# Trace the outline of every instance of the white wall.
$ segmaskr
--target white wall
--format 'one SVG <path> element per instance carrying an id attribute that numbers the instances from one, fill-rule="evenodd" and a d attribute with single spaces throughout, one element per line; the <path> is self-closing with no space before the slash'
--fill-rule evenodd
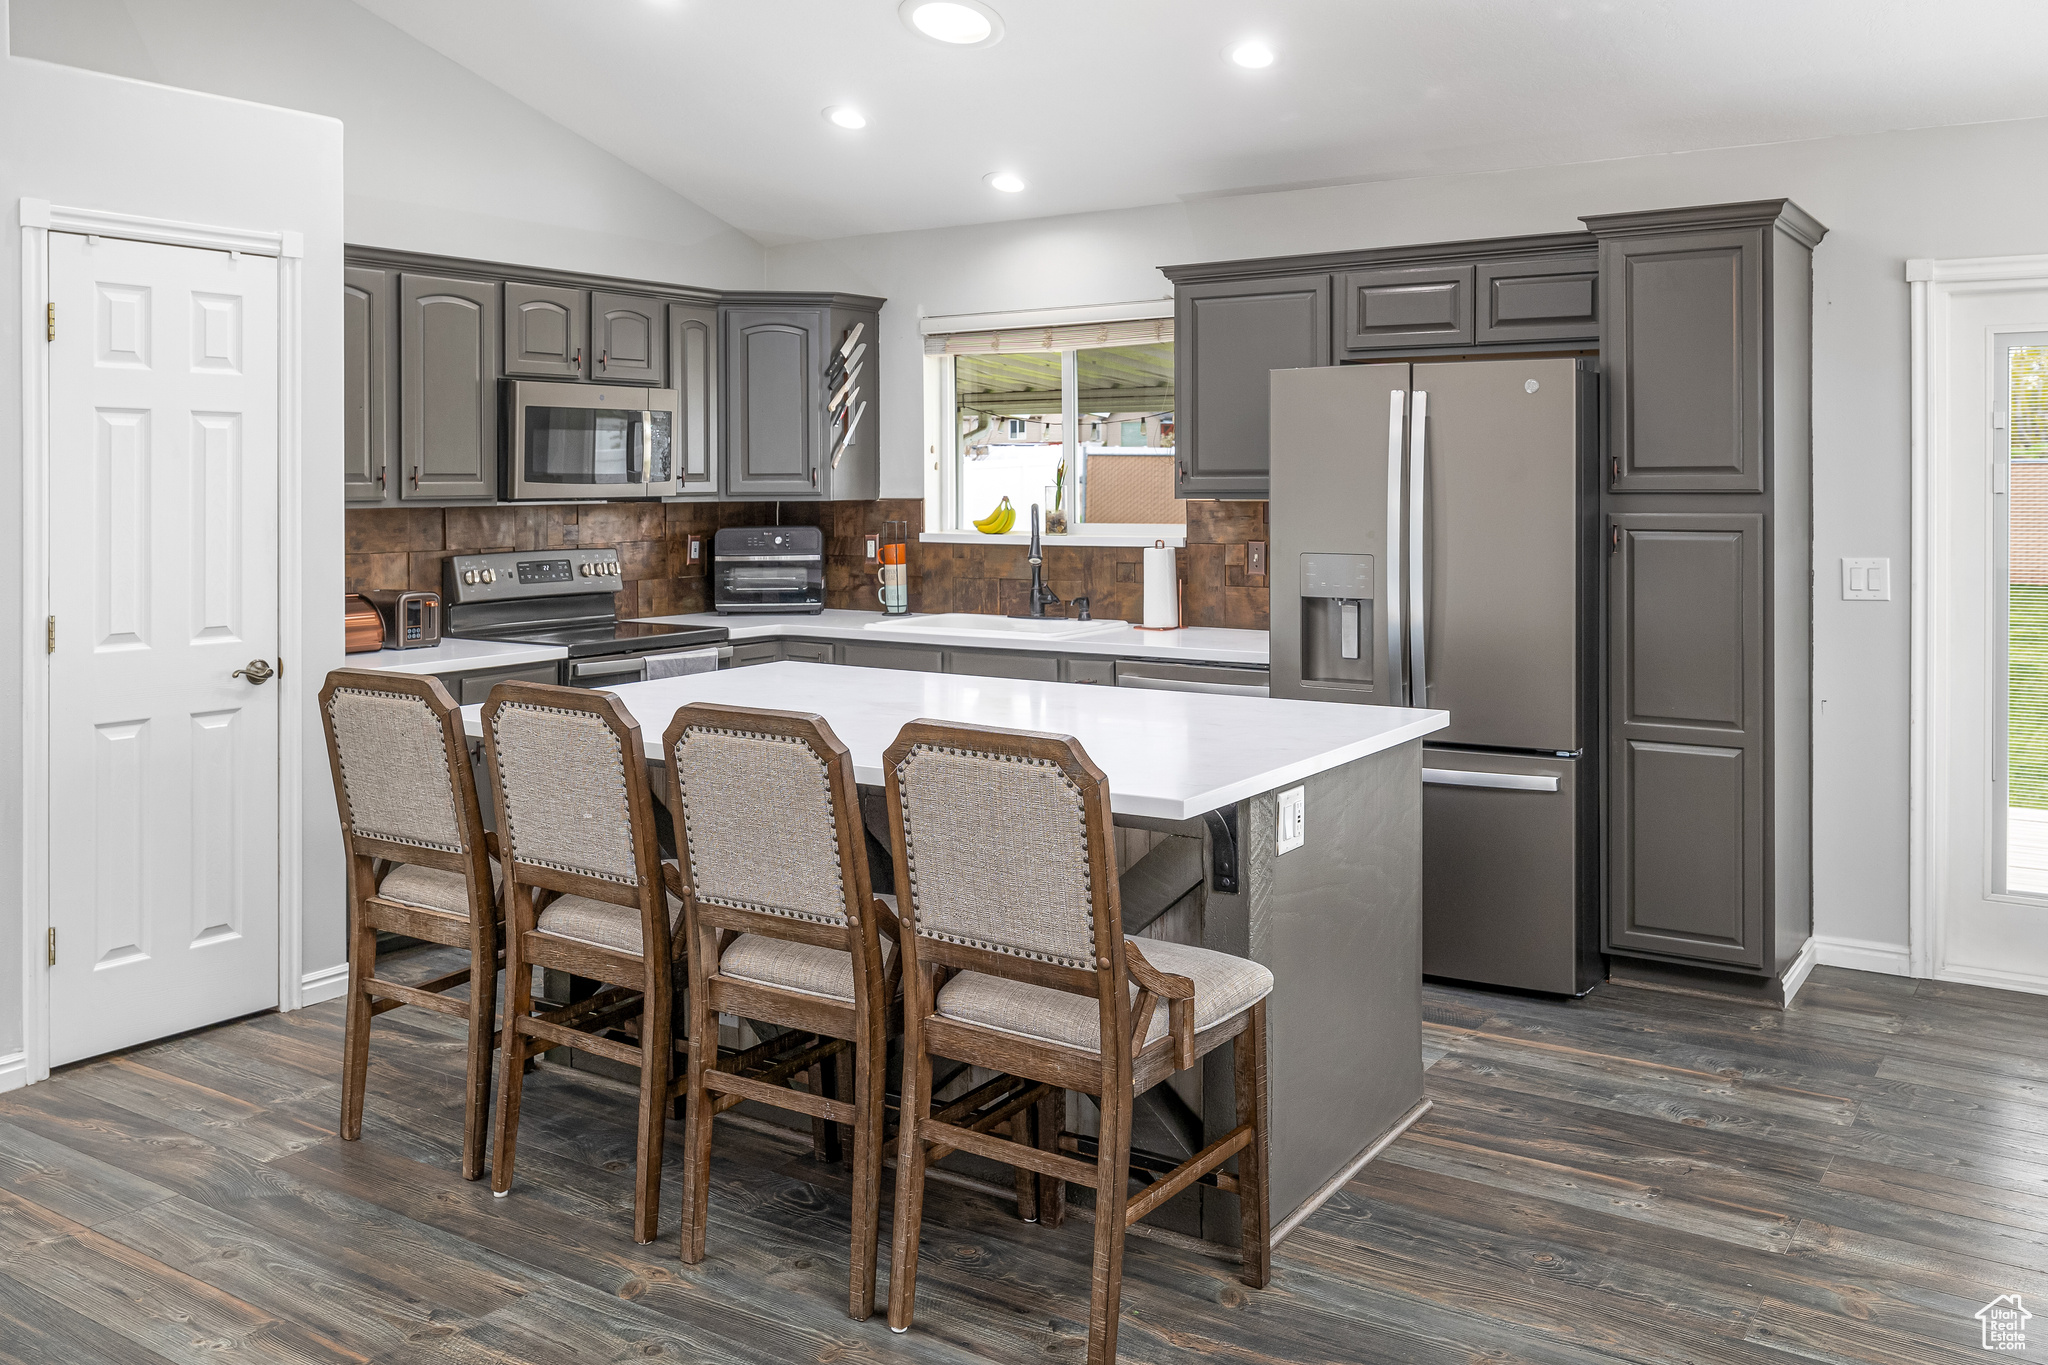
<path id="1" fill-rule="evenodd" d="M 1909 652 L 1908 295 L 1902 272 L 1906 258 L 2048 253 L 2048 182 L 2034 172 L 2048 159 L 2048 121 L 2024 121 L 1614 161 L 1507 173 L 1409 180 L 1212 199 L 1166 207 L 998 225 L 856 238 L 770 249 L 770 288 L 830 287 L 888 296 L 883 336 L 891 355 L 916 355 L 919 316 L 1153 298 L 1168 291 L 1157 264 L 1569 230 L 1582 214 L 1790 196 L 1831 229 L 1815 256 L 1814 397 L 1815 533 L 1815 916 L 1820 936 L 1905 945 Z M 884 497 L 922 495 L 920 366 L 886 366 L 883 411 Z M 1839 556 L 1891 556 L 1897 592 L 1889 604 L 1839 601 Z"/>
<path id="2" fill-rule="evenodd" d="M 344 121 L 347 242 L 687 284 L 756 288 L 762 283 L 762 248 L 728 224 L 347 0 L 12 0 L 12 47 L 16 54 L 332 116 Z"/>
<path id="3" fill-rule="evenodd" d="M 306 960 L 314 965 L 341 960 L 342 872 L 332 791 L 314 699 L 319 679 L 344 657 L 336 603 L 343 590 L 340 488 L 341 365 L 342 129 L 330 119 L 10 57 L 0 58 L 0 285 L 0 504 L 11 517 L 21 505 L 20 363 L 22 343 L 19 199 L 38 198 L 64 205 L 161 216 L 214 225 L 297 231 L 304 237 L 304 472 L 309 501 L 301 526 L 308 655 L 292 685 L 307 728 L 304 751 L 308 838 L 304 874 L 308 931 Z M 19 718 L 24 641 L 19 562 L 9 535 L 0 562 L 0 1057 L 21 1048 L 20 785 L 24 736 Z"/>

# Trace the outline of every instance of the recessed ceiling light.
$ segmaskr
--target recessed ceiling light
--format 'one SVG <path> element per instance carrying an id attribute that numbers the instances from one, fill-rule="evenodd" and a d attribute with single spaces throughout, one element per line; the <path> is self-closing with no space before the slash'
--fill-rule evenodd
<path id="1" fill-rule="evenodd" d="M 861 112 L 851 106 L 840 105 L 827 108 L 821 112 L 826 120 L 841 128 L 853 130 L 864 128 L 867 124 L 867 120 Z"/>
<path id="2" fill-rule="evenodd" d="M 1012 172 L 1002 171 L 993 173 L 984 178 L 986 184 L 995 190 L 1006 193 L 1020 193 L 1026 188 L 1026 182 L 1018 175 Z"/>
<path id="3" fill-rule="evenodd" d="M 1250 69 L 1260 69 L 1271 65 L 1275 59 L 1275 54 L 1269 46 L 1257 40 L 1249 40 L 1232 46 L 1225 54 L 1232 63 Z"/>
<path id="4" fill-rule="evenodd" d="M 1002 19 L 990 6 L 978 0 L 902 0 L 898 14 L 913 31 L 940 42 L 961 46 L 990 46 L 1003 36 Z"/>

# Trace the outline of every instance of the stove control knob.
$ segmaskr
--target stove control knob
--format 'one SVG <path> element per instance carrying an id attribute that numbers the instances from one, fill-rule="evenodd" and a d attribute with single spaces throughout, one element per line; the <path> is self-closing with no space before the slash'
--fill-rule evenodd
<path id="1" fill-rule="evenodd" d="M 478 582 L 478 573 L 473 569 L 464 571 L 463 582 L 466 584 L 473 585 Z"/>
<path id="2" fill-rule="evenodd" d="M 610 561 L 607 566 L 608 573 L 612 576 L 620 576 L 620 564 L 616 561 Z"/>
<path id="3" fill-rule="evenodd" d="M 592 571 L 592 567 L 587 561 L 579 566 L 579 572 L 581 576 L 589 577 Z"/>
<path id="4" fill-rule="evenodd" d="M 495 579 L 495 575 L 494 570 L 487 568 L 481 571 L 481 575 L 482 581 L 486 584 L 494 583 Z"/>

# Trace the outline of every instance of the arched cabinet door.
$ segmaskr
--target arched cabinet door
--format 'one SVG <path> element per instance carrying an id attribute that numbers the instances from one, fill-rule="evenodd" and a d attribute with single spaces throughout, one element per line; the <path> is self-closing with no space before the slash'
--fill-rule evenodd
<path id="1" fill-rule="evenodd" d="M 822 310 L 735 308 L 724 311 L 726 400 L 722 417 L 726 448 L 726 496 L 821 497 L 823 400 L 821 394 L 824 318 Z"/>
<path id="2" fill-rule="evenodd" d="M 401 280 L 401 497 L 407 499 L 489 499 L 496 491 L 500 325 L 498 284 L 485 281 L 407 274 Z"/>
<path id="3" fill-rule="evenodd" d="M 596 291 L 590 296 L 591 358 L 588 373 L 592 381 L 661 385 L 667 373 L 666 334 L 663 304 L 656 299 Z"/>
<path id="4" fill-rule="evenodd" d="M 672 304 L 668 305 L 671 379 L 679 407 L 679 428 L 676 438 L 677 465 L 681 480 L 679 492 L 685 496 L 715 497 L 719 492 L 718 418 L 719 385 L 717 312 L 715 307 Z"/>
<path id="5" fill-rule="evenodd" d="M 581 290 L 511 281 L 504 284 L 504 371 L 509 376 L 575 380 L 583 377 L 588 351 L 589 293 Z"/>

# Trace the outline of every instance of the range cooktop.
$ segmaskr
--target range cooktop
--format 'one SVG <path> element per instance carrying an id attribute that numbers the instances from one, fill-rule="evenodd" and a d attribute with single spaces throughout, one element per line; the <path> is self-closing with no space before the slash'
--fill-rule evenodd
<path id="1" fill-rule="evenodd" d="M 730 634 L 724 627 L 684 626 L 658 623 L 605 621 L 578 623 L 550 623 L 529 628 L 497 627 L 454 632 L 453 637 L 561 647 L 572 657 L 658 652 L 726 641 Z"/>

